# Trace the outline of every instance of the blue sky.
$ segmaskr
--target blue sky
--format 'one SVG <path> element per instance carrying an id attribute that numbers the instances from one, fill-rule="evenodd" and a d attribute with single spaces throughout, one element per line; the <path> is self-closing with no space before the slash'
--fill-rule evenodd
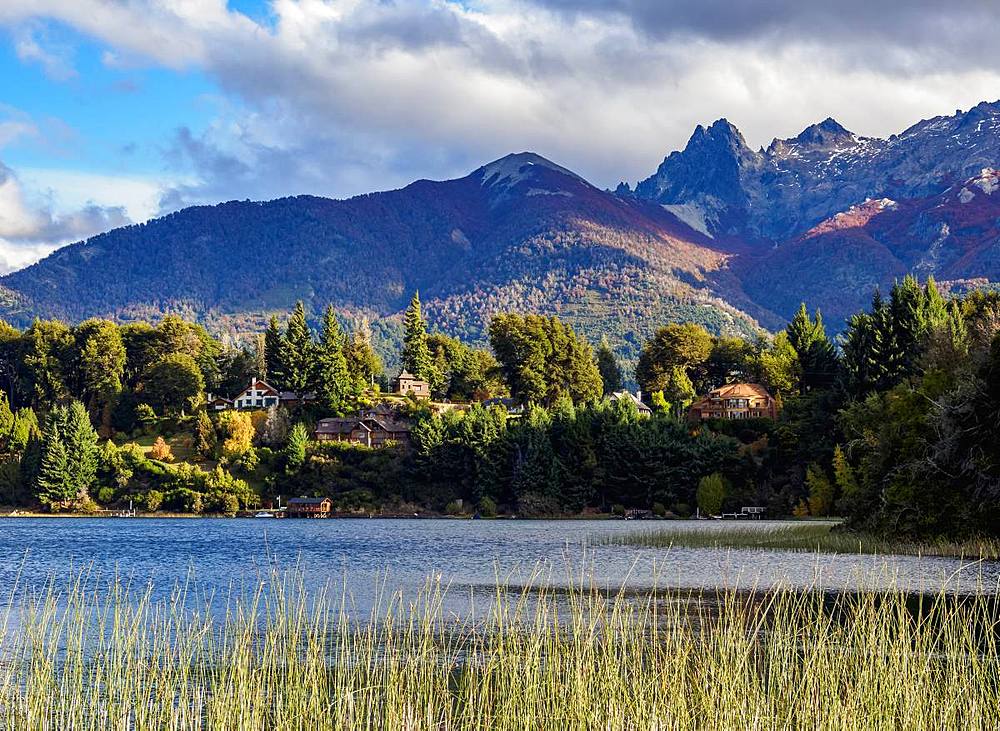
<path id="1" fill-rule="evenodd" d="M 726 116 L 757 146 L 794 133 L 830 115 L 861 135 L 889 135 L 920 119 L 1000 98 L 1000 62 L 989 53 L 1000 12 L 981 0 L 901 0 L 886 8 L 866 1 L 749 0 L 738 4 L 716 0 L 156 0 L 4 0 L 0 5 L 0 272 L 26 265 L 61 244 L 192 204 L 308 193 L 340 197 L 399 186 L 419 177 L 455 177 L 511 151 L 534 150 L 606 187 L 648 176 L 667 152 L 683 146 L 693 127 Z"/>

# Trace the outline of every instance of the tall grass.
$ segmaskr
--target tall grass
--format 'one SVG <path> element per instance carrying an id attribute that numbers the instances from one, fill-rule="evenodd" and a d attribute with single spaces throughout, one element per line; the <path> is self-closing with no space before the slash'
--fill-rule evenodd
<path id="1" fill-rule="evenodd" d="M 433 583 L 412 603 L 389 595 L 362 621 L 352 620 L 348 598 L 323 592 L 308 596 L 296 575 L 284 573 L 250 596 L 229 601 L 224 613 L 189 608 L 183 589 L 166 602 L 117 584 L 98 590 L 94 581 L 82 576 L 69 586 L 26 595 L 9 607 L 0 640 L 0 727 L 7 729 L 310 729 L 518 729 L 995 729 L 1000 701 L 996 599 L 984 594 L 960 600 L 940 594 L 915 611 L 902 593 L 824 595 L 779 589 L 757 595 L 728 591 L 682 601 L 663 592 L 607 594 L 583 585 L 557 592 L 544 583 L 512 592 L 498 584 L 490 605 L 476 620 L 450 618 L 444 609 L 445 591 Z"/>
<path id="2" fill-rule="evenodd" d="M 830 553 L 933 556 L 993 560 L 1000 559 L 1000 541 L 986 538 L 963 541 L 913 541 L 905 539 L 890 539 L 838 529 L 835 522 L 786 523 L 778 525 L 761 525 L 748 522 L 725 525 L 711 524 L 705 530 L 694 530 L 667 526 L 607 535 L 602 539 L 606 545 L 629 545 L 660 548 L 683 547 L 761 548 L 767 549 Z"/>

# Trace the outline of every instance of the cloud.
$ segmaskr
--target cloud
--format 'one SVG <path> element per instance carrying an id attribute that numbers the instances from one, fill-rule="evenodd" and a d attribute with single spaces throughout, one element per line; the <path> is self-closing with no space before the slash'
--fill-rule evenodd
<path id="1" fill-rule="evenodd" d="M 38 63 L 47 77 L 55 81 L 64 82 L 75 78 L 79 75 L 73 66 L 72 49 L 66 44 L 53 40 L 42 25 L 35 23 L 19 27 L 14 34 L 14 49 L 20 61 Z"/>
<path id="2" fill-rule="evenodd" d="M 169 174 L 185 179 L 165 186 L 161 208 L 236 198 L 264 198 L 305 192 L 338 196 L 395 187 L 417 177 L 452 177 L 511 151 L 534 149 L 603 186 L 647 176 L 666 153 L 683 145 L 695 125 L 726 116 L 743 130 L 750 143 L 762 145 L 831 115 L 862 135 L 889 135 L 922 118 L 997 97 L 1000 84 L 1000 56 L 989 52 L 1000 8 L 980 0 L 894 2 L 891 6 L 853 0 L 838 3 L 779 0 L 733 3 L 720 0 L 479 0 L 473 3 L 444 0 L 273 0 L 265 23 L 229 9 L 223 0 L 130 0 L 111 4 L 100 0 L 4 0 L 0 23 L 59 21 L 107 45 L 104 64 L 199 70 L 214 79 L 219 90 L 216 122 L 204 130 L 180 129 L 164 148 Z"/>
<path id="3" fill-rule="evenodd" d="M 47 205 L 32 205 L 20 181 L 12 169 L 0 161 L 0 273 L 5 273 L 29 264 L 46 255 L 62 244 L 83 239 L 105 230 L 127 224 L 131 222 L 122 207 L 105 207 L 89 203 L 77 209 L 57 215 Z"/>

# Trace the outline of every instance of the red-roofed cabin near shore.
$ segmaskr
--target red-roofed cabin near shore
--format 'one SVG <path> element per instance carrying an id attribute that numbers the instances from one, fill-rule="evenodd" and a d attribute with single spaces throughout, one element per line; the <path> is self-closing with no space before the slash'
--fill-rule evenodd
<path id="1" fill-rule="evenodd" d="M 728 419 L 733 420 L 763 418 L 775 419 L 778 412 L 778 406 L 776 401 L 762 385 L 748 383 L 734 383 L 714 390 L 699 399 L 690 407 L 689 414 L 690 419 L 697 421 L 712 419 Z"/>
<path id="2" fill-rule="evenodd" d="M 329 516 L 332 510 L 332 501 L 328 498 L 315 498 L 300 497 L 289 500 L 286 513 L 289 518 L 325 518 Z"/>

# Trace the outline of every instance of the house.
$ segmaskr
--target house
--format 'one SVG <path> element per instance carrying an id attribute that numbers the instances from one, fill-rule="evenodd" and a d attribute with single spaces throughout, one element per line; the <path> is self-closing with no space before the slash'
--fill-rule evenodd
<path id="1" fill-rule="evenodd" d="M 410 427 L 408 423 L 397 418 L 395 412 L 377 408 L 364 411 L 359 417 L 320 419 L 314 431 L 314 440 L 319 441 L 330 441 L 345 442 L 373 448 L 383 447 L 390 443 L 408 445 L 410 440 Z"/>
<path id="2" fill-rule="evenodd" d="M 734 383 L 715 389 L 699 399 L 690 407 L 689 416 L 692 420 L 723 419 L 741 419 L 764 418 L 775 419 L 778 412 L 777 402 L 762 385 L 749 383 Z"/>
<path id="3" fill-rule="evenodd" d="M 396 380 L 396 388 L 395 393 L 404 396 L 411 394 L 418 398 L 429 399 L 431 395 L 429 382 L 417 378 L 403 369 Z"/>
<path id="4" fill-rule="evenodd" d="M 264 381 L 254 377 L 245 389 L 232 400 L 233 408 L 240 409 L 264 409 L 278 405 L 280 398 L 279 392 Z"/>
<path id="5" fill-rule="evenodd" d="M 283 406 L 289 409 L 315 402 L 318 396 L 313 392 L 304 393 L 300 398 L 295 392 L 289 391 L 281 391 L 279 394 L 279 403 Z"/>
<path id="6" fill-rule="evenodd" d="M 512 398 L 506 397 L 493 397 L 482 402 L 482 406 L 487 409 L 498 407 L 506 410 L 508 417 L 518 418 L 524 414 L 526 410 L 524 404 Z"/>
<path id="7" fill-rule="evenodd" d="M 233 401 L 229 399 L 219 396 L 213 397 L 211 393 L 206 394 L 206 409 L 210 411 L 223 411 L 233 409 Z"/>
<path id="8" fill-rule="evenodd" d="M 312 498 L 301 497 L 289 499 L 288 503 L 286 513 L 289 518 L 328 518 L 332 510 L 332 501 L 328 498 Z"/>
<path id="9" fill-rule="evenodd" d="M 652 409 L 642 401 L 642 395 L 640 390 L 633 394 L 628 391 L 613 392 L 609 398 L 613 402 L 625 401 L 634 404 L 641 416 L 652 416 Z"/>

